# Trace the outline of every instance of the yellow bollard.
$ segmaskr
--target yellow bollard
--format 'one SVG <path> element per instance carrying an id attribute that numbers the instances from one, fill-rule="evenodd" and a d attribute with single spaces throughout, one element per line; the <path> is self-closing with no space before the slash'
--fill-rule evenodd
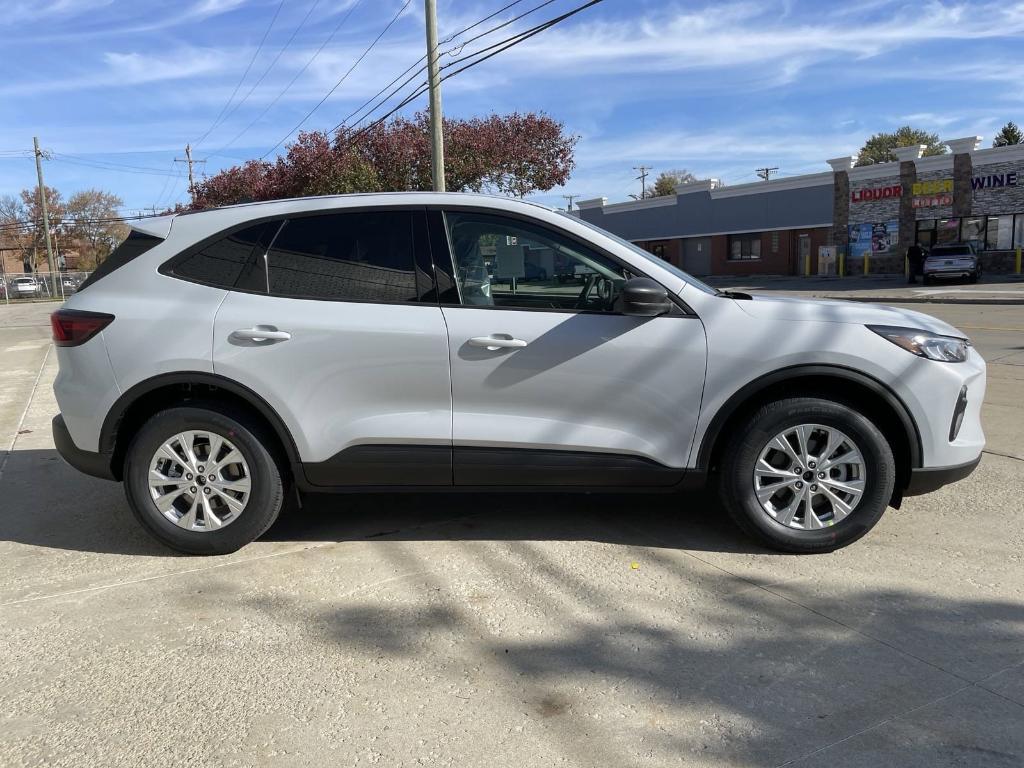
<path id="1" fill-rule="evenodd" d="M 863 259 L 863 275 L 866 276 L 869 274 L 870 268 L 870 257 L 868 252 L 865 252 Z"/>
<path id="2" fill-rule="evenodd" d="M 910 276 L 910 270 L 909 257 L 905 255 L 905 272 L 904 277 L 909 280 Z"/>
<path id="3" fill-rule="evenodd" d="M 804 273 L 805 277 L 809 277 L 811 274 L 811 259 L 809 251 L 805 256 L 805 263 L 804 268 L 805 266 Z"/>
<path id="4" fill-rule="evenodd" d="M 841 277 L 845 277 L 845 252 L 840 252 L 839 256 L 838 275 Z"/>
<path id="5" fill-rule="evenodd" d="M 1017 246 L 1015 254 L 1015 274 L 1021 274 L 1022 260 L 1022 246 Z"/>

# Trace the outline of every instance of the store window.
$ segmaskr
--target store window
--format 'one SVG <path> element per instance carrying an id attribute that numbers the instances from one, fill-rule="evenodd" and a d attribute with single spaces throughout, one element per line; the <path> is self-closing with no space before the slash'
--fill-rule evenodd
<path id="1" fill-rule="evenodd" d="M 936 235 L 936 225 L 937 223 L 935 219 L 921 220 L 917 221 L 917 232 L 916 243 L 920 246 L 929 248 L 935 243 Z"/>
<path id="2" fill-rule="evenodd" d="M 962 219 L 961 232 L 961 242 L 972 242 L 979 249 L 983 247 L 985 242 L 986 228 L 986 221 L 985 217 L 971 217 Z"/>
<path id="3" fill-rule="evenodd" d="M 949 244 L 959 242 L 960 238 L 960 218 L 944 218 L 937 221 L 936 234 L 936 244 Z"/>
<path id="4" fill-rule="evenodd" d="M 731 235 L 729 238 L 729 260 L 751 260 L 760 259 L 761 255 L 761 237 L 759 233 L 753 234 Z"/>
<path id="5" fill-rule="evenodd" d="M 1015 217 L 1013 245 L 1015 247 L 1024 247 L 1024 214 L 1017 214 Z"/>
<path id="6" fill-rule="evenodd" d="M 651 250 L 652 254 L 661 259 L 666 261 L 666 248 L 664 244 L 659 243 L 652 245 Z"/>
<path id="7" fill-rule="evenodd" d="M 1013 215 L 1002 215 L 987 217 L 985 248 L 989 250 L 1010 250 L 1013 245 Z"/>

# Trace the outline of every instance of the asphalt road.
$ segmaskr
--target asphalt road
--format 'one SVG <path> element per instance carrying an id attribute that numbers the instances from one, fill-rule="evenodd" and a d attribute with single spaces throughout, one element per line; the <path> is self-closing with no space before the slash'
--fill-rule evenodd
<path id="1" fill-rule="evenodd" d="M 322 497 L 280 522 L 261 540 L 232 556 L 200 559 L 174 556 L 147 538 L 130 517 L 119 486 L 79 475 L 59 461 L 49 437 L 54 363 L 42 309 L 0 315 L 0 449 L 9 449 L 0 460 L 0 766 L 315 766 L 331 765 L 584 766 L 1020 766 L 1024 761 L 1024 454 L 1018 444 L 1024 425 L 1024 307 L 927 307 L 967 331 L 992 364 L 984 416 L 991 443 L 979 470 L 966 481 L 889 511 L 869 537 L 838 553 L 798 557 L 769 553 L 740 538 L 707 497 L 521 497 L 510 495 Z"/>

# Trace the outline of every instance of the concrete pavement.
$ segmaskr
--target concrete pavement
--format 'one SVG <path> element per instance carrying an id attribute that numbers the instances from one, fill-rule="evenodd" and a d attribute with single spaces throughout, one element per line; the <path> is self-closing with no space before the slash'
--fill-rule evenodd
<path id="1" fill-rule="evenodd" d="M 1024 310 L 1015 307 L 927 308 L 968 331 L 994 364 L 985 426 L 1002 425 L 978 471 L 964 482 L 889 511 L 871 535 L 844 551 L 813 557 L 782 556 L 754 547 L 722 520 L 714 502 L 704 497 L 451 495 L 321 497 L 277 524 L 262 540 L 231 556 L 199 559 L 174 556 L 142 534 L 126 507 L 119 486 L 79 475 L 58 460 L 49 437 L 55 356 L 46 353 L 44 313 L 19 328 L 0 327 L 4 392 L 4 447 L 12 442 L 0 486 L 0 766 L 203 765 L 818 766 L 1019 766 L 1024 760 L 1024 474 L 1017 442 L 1022 426 Z"/>

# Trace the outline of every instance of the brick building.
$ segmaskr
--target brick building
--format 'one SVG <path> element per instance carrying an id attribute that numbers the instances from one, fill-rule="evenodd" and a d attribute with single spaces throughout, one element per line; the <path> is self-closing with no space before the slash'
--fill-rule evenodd
<path id="1" fill-rule="evenodd" d="M 845 256 L 848 274 L 860 274 L 867 256 L 871 272 L 902 272 L 905 250 L 915 240 L 927 247 L 937 243 L 971 241 L 982 251 L 986 269 L 1005 272 L 1013 266 L 1013 249 L 1024 245 L 1024 145 L 979 149 L 980 137 L 948 140 L 949 154 L 921 158 L 922 146 L 896 149 L 898 161 L 854 168 L 854 157 L 829 159 L 830 171 L 726 187 L 711 179 L 679 186 L 674 195 L 608 205 L 605 198 L 580 201 L 576 215 L 640 245 L 695 275 L 801 274 L 809 257 L 814 271 L 821 246 L 833 246 Z"/>

